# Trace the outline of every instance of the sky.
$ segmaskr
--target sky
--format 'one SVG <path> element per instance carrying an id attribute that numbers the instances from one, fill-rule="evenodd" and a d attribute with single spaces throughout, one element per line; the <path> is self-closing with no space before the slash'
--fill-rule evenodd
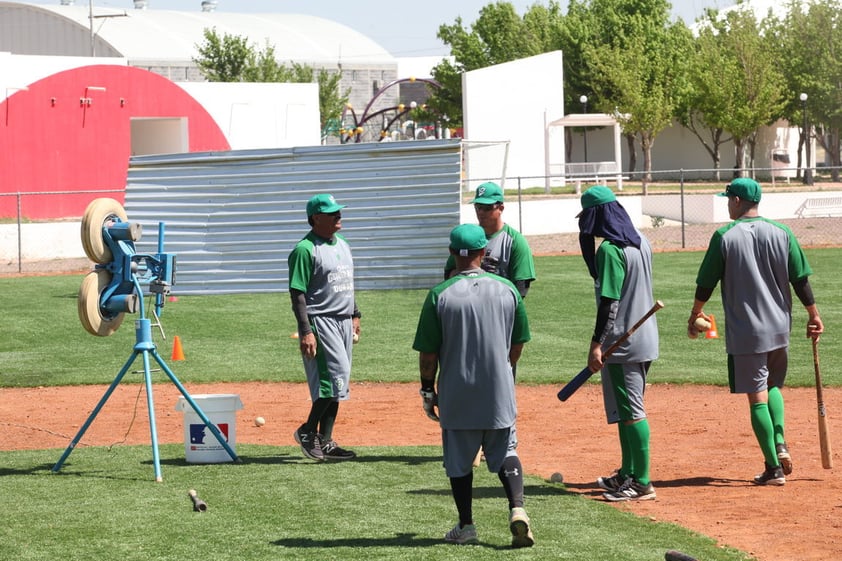
<path id="1" fill-rule="evenodd" d="M 355 29 L 375 41 L 396 57 L 448 55 L 450 50 L 435 36 L 441 24 L 452 25 L 459 16 L 466 30 L 477 19 L 480 9 L 493 0 L 419 0 L 413 3 L 378 0 L 217 0 L 217 12 L 261 13 L 298 13 L 312 15 L 336 21 Z M 672 0 L 674 15 L 691 24 L 707 7 L 722 8 L 735 4 L 734 0 Z M 201 0 L 148 0 L 148 9 L 187 11 L 201 11 Z M 134 0 L 93 0 L 93 7 L 106 7 L 134 10 Z M 546 4 L 546 0 L 511 0 L 520 16 L 533 4 Z M 27 0 L 37 4 L 60 4 L 60 0 Z M 77 6 L 88 6 L 91 0 L 75 0 Z M 566 0 L 560 0 L 562 4 L 566 10 Z"/>

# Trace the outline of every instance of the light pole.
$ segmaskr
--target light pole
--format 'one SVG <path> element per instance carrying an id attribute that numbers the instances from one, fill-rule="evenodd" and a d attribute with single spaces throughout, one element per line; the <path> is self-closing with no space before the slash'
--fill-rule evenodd
<path id="1" fill-rule="evenodd" d="M 588 162 L 587 137 L 587 129 L 585 126 L 583 129 L 583 137 L 584 157 L 584 161 Z M 587 107 L 588 97 L 585 95 L 581 95 L 579 99 L 583 106 L 583 114 L 587 116 Z"/>
<path id="2" fill-rule="evenodd" d="M 808 95 L 805 93 L 801 93 L 799 97 L 802 104 L 803 122 L 803 127 L 805 138 L 805 146 L 806 160 L 804 168 L 803 183 L 806 185 L 813 185 L 813 178 L 811 166 L 811 135 L 808 126 L 807 103 Z"/>

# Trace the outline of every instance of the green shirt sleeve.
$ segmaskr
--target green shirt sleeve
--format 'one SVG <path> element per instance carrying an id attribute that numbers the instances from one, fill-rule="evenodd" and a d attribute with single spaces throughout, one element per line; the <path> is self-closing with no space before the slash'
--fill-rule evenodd
<path id="1" fill-rule="evenodd" d="M 436 310 L 438 293 L 436 289 L 429 291 L 423 303 L 412 348 L 417 351 L 431 353 L 439 353 L 442 342 L 442 329 Z"/>
<path id="2" fill-rule="evenodd" d="M 788 273 L 790 282 L 796 282 L 810 276 L 812 272 L 805 255 L 795 236 L 788 227 L 784 226 L 788 233 L 789 239 L 789 252 Z"/>
<path id="3" fill-rule="evenodd" d="M 533 257 L 531 250 L 524 236 L 518 234 L 513 236 L 512 243 L 511 258 L 508 278 L 513 281 L 530 280 L 535 280 L 536 276 Z"/>
<path id="4" fill-rule="evenodd" d="M 314 248 L 312 242 L 305 238 L 297 244 L 288 257 L 289 288 L 298 290 L 302 292 L 306 292 L 313 272 L 313 252 Z"/>
<path id="5" fill-rule="evenodd" d="M 622 249 L 609 241 L 603 241 L 598 250 L 596 256 L 596 263 L 600 289 L 600 296 L 606 298 L 616 300 L 620 300 L 626 272 L 625 255 Z"/>
<path id="6" fill-rule="evenodd" d="M 722 277 L 724 273 L 724 257 L 722 253 L 722 238 L 723 234 L 721 230 L 717 230 L 712 236 L 706 253 L 701 264 L 697 275 L 696 284 L 701 287 L 711 289 L 715 288 Z"/>

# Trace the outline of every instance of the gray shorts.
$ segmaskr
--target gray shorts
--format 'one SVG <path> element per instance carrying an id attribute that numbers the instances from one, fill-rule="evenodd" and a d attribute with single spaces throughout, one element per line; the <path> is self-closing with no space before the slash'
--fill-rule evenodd
<path id="1" fill-rule="evenodd" d="M 767 390 L 772 387 L 782 388 L 786 377 L 788 365 L 788 347 L 783 347 L 765 353 L 733 355 L 728 355 L 728 367 L 729 385 L 731 393 L 757 393 Z"/>
<path id="2" fill-rule="evenodd" d="M 488 471 L 496 474 L 500 470 L 506 457 L 517 456 L 517 432 L 515 426 L 509 428 L 486 430 L 465 430 L 443 429 L 442 434 L 444 465 L 447 476 L 451 478 L 462 477 L 470 473 L 473 468 L 473 461 L 481 447 L 484 453 Z"/>
<path id="3" fill-rule="evenodd" d="M 313 401 L 319 398 L 333 398 L 337 400 L 347 400 L 349 396 L 349 386 L 351 370 L 353 326 L 351 316 L 315 316 L 310 318 L 317 344 L 316 357 L 312 359 L 302 356 L 311 397 Z"/>
<path id="4" fill-rule="evenodd" d="M 652 362 L 605 365 L 601 371 L 601 375 L 604 405 L 607 422 L 611 424 L 623 421 L 639 420 L 645 418 L 644 396 L 647 373 Z"/>

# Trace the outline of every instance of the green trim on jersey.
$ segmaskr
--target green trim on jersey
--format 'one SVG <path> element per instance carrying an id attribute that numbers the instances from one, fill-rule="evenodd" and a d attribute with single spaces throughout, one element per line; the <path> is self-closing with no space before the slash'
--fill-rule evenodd
<path id="1" fill-rule="evenodd" d="M 531 250 L 525 237 L 518 231 L 505 222 L 503 228 L 488 239 L 492 239 L 505 232 L 512 238 L 511 257 L 506 278 L 513 282 L 523 280 L 535 280 L 536 276 L 533 257 Z"/>
<path id="2" fill-rule="evenodd" d="M 438 354 L 442 345 L 443 340 L 442 325 L 438 318 L 437 307 L 438 298 L 450 286 L 466 278 L 463 274 L 454 276 L 438 284 L 429 291 L 423 303 L 415 339 L 412 347 L 415 351 Z M 508 286 L 513 292 L 516 297 L 517 305 L 510 344 L 522 344 L 531 340 L 531 334 L 523 300 L 516 288 L 509 280 L 499 276 L 484 272 L 475 276 L 475 278 L 489 277 Z"/>
<path id="3" fill-rule="evenodd" d="M 795 236 L 789 227 L 778 222 L 762 217 L 751 217 L 753 218 L 738 219 L 717 229 L 712 236 L 708 249 L 700 266 L 696 281 L 696 285 L 706 288 L 715 288 L 724 275 L 725 260 L 722 254 L 722 240 L 732 228 L 741 223 L 756 221 L 762 221 L 775 226 L 786 232 L 789 246 L 788 275 L 789 281 L 793 282 L 803 279 L 812 275 L 812 270 L 807 261 L 806 257 Z"/>
<path id="4" fill-rule="evenodd" d="M 501 235 L 505 234 L 512 240 L 511 244 L 510 257 L 507 270 L 497 274 L 513 282 L 520 281 L 531 281 L 536 280 L 536 276 L 533 255 L 526 239 L 521 233 L 505 222 L 503 228 L 494 234 L 485 238 L 490 241 Z M 447 276 L 456 267 L 454 255 L 448 255 L 444 269 Z"/>
<path id="5" fill-rule="evenodd" d="M 625 282 L 626 272 L 626 259 L 624 249 L 608 240 L 604 240 L 600 245 L 596 255 L 596 264 L 598 275 L 600 291 L 600 296 L 614 300 L 620 300 L 622 295 L 622 290 Z"/>
<path id="6" fill-rule="evenodd" d="M 306 293 L 313 273 L 315 242 L 323 239 L 318 236 L 311 230 L 303 239 L 299 241 L 293 249 L 288 258 L 289 288 L 301 291 Z M 332 240 L 325 240 L 324 243 L 330 246 L 335 246 L 340 239 L 345 241 L 344 237 L 337 233 Z"/>

